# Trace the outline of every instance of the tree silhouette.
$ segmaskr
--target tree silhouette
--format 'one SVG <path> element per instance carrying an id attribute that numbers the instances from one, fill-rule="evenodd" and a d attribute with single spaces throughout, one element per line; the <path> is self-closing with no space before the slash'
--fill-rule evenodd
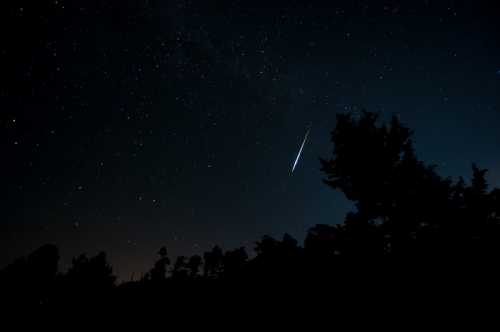
<path id="1" fill-rule="evenodd" d="M 4 269 L 0 274 L 1 285 L 4 290 L 3 295 L 9 294 L 14 296 L 10 300 L 38 303 L 46 303 L 49 299 L 51 293 L 55 291 L 55 285 L 57 278 L 59 255 L 58 249 L 55 245 L 47 244 L 39 248 L 29 255 L 18 259 Z"/>
<path id="2" fill-rule="evenodd" d="M 358 119 L 348 114 L 337 114 L 337 125 L 331 136 L 334 145 L 333 156 L 329 159 L 320 159 L 323 171 L 326 175 L 326 184 L 343 192 L 347 198 L 355 203 L 356 211 L 348 214 L 343 225 L 336 228 L 321 226 L 312 229 L 306 239 L 306 248 L 316 252 L 336 252 L 351 262 L 362 259 L 372 261 L 377 257 L 415 266 L 432 263 L 457 261 L 467 256 L 474 257 L 495 251 L 498 246 L 498 200 L 496 191 L 489 192 L 485 176 L 486 172 L 474 164 L 471 185 L 467 186 L 464 180 L 460 179 L 455 183 L 449 178 L 443 178 L 437 173 L 435 165 L 427 165 L 416 157 L 411 138 L 413 132 L 400 123 L 397 117 L 392 117 L 389 125 L 379 124 L 378 116 L 364 111 Z"/>
<path id="3" fill-rule="evenodd" d="M 240 274 L 245 266 L 248 259 L 248 255 L 243 247 L 228 251 L 226 251 L 223 258 L 224 274 L 225 278 L 233 278 Z"/>
<path id="4" fill-rule="evenodd" d="M 189 276 L 192 280 L 193 279 L 197 278 L 199 275 L 200 268 L 202 264 L 202 260 L 201 256 L 197 255 L 194 255 L 189 258 L 188 264 L 187 262 L 187 267 L 189 271 Z"/>
<path id="5" fill-rule="evenodd" d="M 203 259 L 205 263 L 204 266 L 204 277 L 210 279 L 217 278 L 222 275 L 223 271 L 223 253 L 221 247 L 216 246 L 210 251 L 204 253 Z"/>
<path id="6" fill-rule="evenodd" d="M 188 278 L 189 274 L 189 268 L 188 263 L 185 256 L 178 256 L 175 262 L 171 272 L 172 276 L 172 279 L 181 280 L 185 280 Z"/>
<path id="7" fill-rule="evenodd" d="M 284 234 L 282 241 L 277 240 L 270 236 L 264 235 L 260 241 L 256 242 L 255 252 L 258 254 L 251 263 L 250 267 L 253 269 L 253 274 L 259 278 L 280 278 L 284 276 L 297 276 L 302 267 L 302 258 L 303 254 L 301 248 L 298 248 L 297 241 L 288 234 Z"/>
<path id="8" fill-rule="evenodd" d="M 309 230 L 305 239 L 304 244 L 305 250 L 309 257 L 328 261 L 336 255 L 340 254 L 341 245 L 341 240 L 340 240 L 342 229 L 339 225 L 333 226 L 323 224 L 319 224 L 309 229 Z"/>
<path id="9" fill-rule="evenodd" d="M 170 265 L 170 261 L 167 250 L 165 245 L 158 250 L 159 259 L 155 263 L 153 267 L 147 275 L 146 273 L 145 279 L 155 283 L 160 283 L 166 280 L 167 276 L 167 266 Z"/>
<path id="10" fill-rule="evenodd" d="M 116 280 L 111 266 L 107 261 L 105 252 L 99 252 L 96 256 L 89 258 L 84 254 L 77 257 L 72 260 L 72 265 L 66 274 L 66 278 L 72 288 L 78 288 L 83 289 L 86 291 L 103 291 L 112 288 Z"/>

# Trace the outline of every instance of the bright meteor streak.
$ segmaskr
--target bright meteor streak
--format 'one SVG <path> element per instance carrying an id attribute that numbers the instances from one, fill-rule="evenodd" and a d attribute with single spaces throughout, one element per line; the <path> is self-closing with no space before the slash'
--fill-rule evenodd
<path id="1" fill-rule="evenodd" d="M 306 132 L 305 136 L 300 148 L 297 156 L 294 162 L 292 169 L 292 173 L 293 173 L 299 160 L 303 149 L 308 137 L 309 133 L 311 129 L 310 127 Z"/>

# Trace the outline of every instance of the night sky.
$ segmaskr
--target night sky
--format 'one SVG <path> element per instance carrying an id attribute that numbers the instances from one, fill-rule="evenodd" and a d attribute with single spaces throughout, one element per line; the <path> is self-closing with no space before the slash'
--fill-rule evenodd
<path id="1" fill-rule="evenodd" d="M 334 128 L 336 112 L 379 111 L 384 119 L 397 113 L 403 123 L 414 129 L 418 157 L 438 164 L 440 174 L 469 177 L 472 161 L 489 170 L 490 183 L 500 185 L 500 11 L 485 1 L 418 0 L 414 1 L 265 1 L 55 0 L 9 0 L 1 2 L 0 85 L 1 184 L 0 267 L 48 242 L 61 248 L 63 271 L 73 256 L 85 252 L 91 255 L 105 249 L 117 275 L 128 280 L 133 271 L 139 274 L 151 266 L 159 246 L 166 245 L 171 255 L 201 253 L 219 243 L 225 250 L 245 245 L 249 250 L 264 233 L 279 237 L 286 232 L 302 240 L 308 228 L 318 223 L 340 223 L 351 206 L 343 197 L 323 184 L 318 158 L 331 155 L 330 131 Z M 312 129 L 294 173 L 290 171 L 308 126 Z"/>

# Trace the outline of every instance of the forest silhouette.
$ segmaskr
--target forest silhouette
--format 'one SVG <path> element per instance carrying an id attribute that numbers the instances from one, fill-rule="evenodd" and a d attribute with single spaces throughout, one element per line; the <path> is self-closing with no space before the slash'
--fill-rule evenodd
<path id="1" fill-rule="evenodd" d="M 302 245 L 287 233 L 280 240 L 266 235 L 257 242 L 251 259 L 244 247 L 224 251 L 218 246 L 202 254 L 189 257 L 181 256 L 171 261 L 166 247 L 159 248 L 154 266 L 138 280 L 118 282 L 104 252 L 92 257 L 81 255 L 74 258 L 68 272 L 58 271 L 59 251 L 55 245 L 47 244 L 26 257 L 19 258 L 0 272 L 0 286 L 3 294 L 2 301 L 39 304 L 109 301 L 160 301 L 166 293 L 172 298 L 182 296 L 186 302 L 217 292 L 229 284 L 232 289 L 261 284 L 293 283 L 297 284 L 318 283 L 356 287 L 395 282 L 430 283 L 449 278 L 466 280 L 468 275 L 483 280 L 499 277 L 496 269 L 500 256 L 500 188 L 490 189 L 486 179 L 487 171 L 473 164 L 471 180 L 446 178 L 437 174 L 437 165 L 427 164 L 417 158 L 412 141 L 413 132 L 394 117 L 385 124 L 377 114 L 364 111 L 360 114 L 337 114 L 336 126 L 330 135 L 333 148 L 331 157 L 319 160 L 325 184 L 343 193 L 347 199 L 354 203 L 355 209 L 346 215 L 342 224 L 318 224 L 310 228 Z"/>

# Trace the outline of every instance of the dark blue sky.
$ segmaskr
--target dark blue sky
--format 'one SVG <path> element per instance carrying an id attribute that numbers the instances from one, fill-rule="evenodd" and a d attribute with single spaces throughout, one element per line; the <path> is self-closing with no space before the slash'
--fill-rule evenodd
<path id="1" fill-rule="evenodd" d="M 3 5 L 1 63 L 4 82 L 1 87 L 2 160 L 4 216 L 1 227 L 1 266 L 49 241 L 60 245 L 64 266 L 72 256 L 106 250 L 121 277 L 145 271 L 151 264 L 159 247 L 166 244 L 172 255 L 199 253 L 217 243 L 227 249 L 243 245 L 252 250 L 254 241 L 264 234 L 279 236 L 286 231 L 301 240 L 311 225 L 341 222 L 350 205 L 342 196 L 323 185 L 317 157 L 327 157 L 332 149 L 329 137 L 337 112 L 358 112 L 362 109 L 381 113 L 383 119 L 398 113 L 402 122 L 415 130 L 417 154 L 426 161 L 438 163 L 441 175 L 468 177 L 472 161 L 489 170 L 490 183 L 500 185 L 500 29 L 498 8 L 485 1 L 347 1 L 325 2 L 279 1 L 271 2 L 217 1 L 56 1 L 12 1 Z M 307 126 L 312 122 L 312 130 L 295 173 L 289 173 Z"/>

